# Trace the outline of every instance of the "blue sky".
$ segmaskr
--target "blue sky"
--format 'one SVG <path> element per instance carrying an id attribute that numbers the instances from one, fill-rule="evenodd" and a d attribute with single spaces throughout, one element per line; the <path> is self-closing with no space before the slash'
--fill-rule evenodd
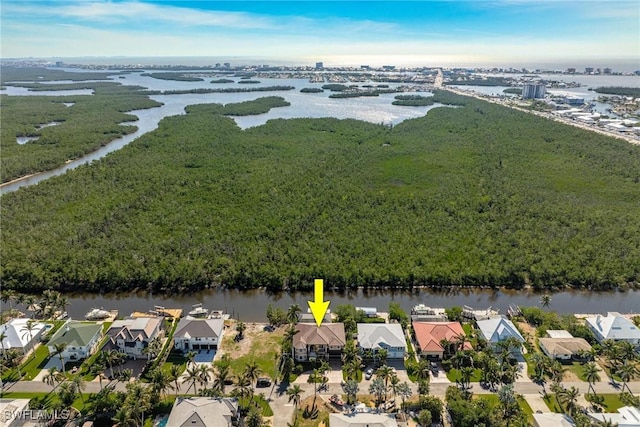
<path id="1" fill-rule="evenodd" d="M 489 65 L 567 63 L 590 63 L 603 67 L 608 61 L 621 60 L 640 66 L 640 5 L 639 1 L 543 1 L 531 0 L 457 1 L 353 1 L 349 2 L 331 1 L 248 2 L 172 1 L 91 0 L 55 1 L 2 0 L 1 19 L 2 57 L 161 56 L 255 57 L 346 65 L 395 63 L 401 65 Z"/>

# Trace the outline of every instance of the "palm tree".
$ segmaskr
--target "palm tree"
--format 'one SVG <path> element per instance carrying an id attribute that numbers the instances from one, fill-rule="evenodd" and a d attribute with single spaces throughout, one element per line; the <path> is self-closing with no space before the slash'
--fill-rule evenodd
<path id="1" fill-rule="evenodd" d="M 287 313 L 287 319 L 289 323 L 293 325 L 297 323 L 298 319 L 298 316 L 302 311 L 301 307 L 297 304 L 295 303 L 290 305 L 288 310 Z"/>
<path id="2" fill-rule="evenodd" d="M 589 389 L 593 391 L 594 394 L 596 394 L 595 389 L 593 386 L 594 383 L 601 380 L 599 374 L 599 370 L 597 366 L 594 362 L 588 362 L 583 367 L 583 374 L 589 385 Z"/>
<path id="3" fill-rule="evenodd" d="M 383 365 L 376 373 L 378 378 L 382 379 L 384 381 L 385 391 L 385 401 L 386 399 L 386 391 L 388 388 L 388 384 L 392 377 L 395 373 L 393 370 L 393 368 L 387 365 Z"/>
<path id="4" fill-rule="evenodd" d="M 188 351 L 185 356 L 186 362 L 187 367 L 192 364 L 193 364 L 195 357 L 197 354 L 198 353 L 192 350 L 190 351 Z"/>
<path id="5" fill-rule="evenodd" d="M 463 367 L 460 371 L 460 382 L 464 390 L 468 390 L 470 387 L 470 382 L 472 375 L 473 377 L 474 369 L 470 367 Z"/>
<path id="6" fill-rule="evenodd" d="M 354 380 L 347 380 L 343 385 L 343 390 L 347 396 L 347 401 L 351 404 L 355 402 L 356 396 L 359 390 L 358 383 Z"/>
<path id="7" fill-rule="evenodd" d="M 294 404 L 294 412 L 297 417 L 297 409 L 300 404 L 301 398 L 301 396 L 303 392 L 301 388 L 298 384 L 294 384 L 293 386 L 289 387 L 286 391 L 286 392 L 288 396 L 288 402 Z"/>
<path id="8" fill-rule="evenodd" d="M 231 375 L 230 368 L 229 364 L 217 364 L 215 371 L 214 386 L 218 387 L 223 395 L 225 391 L 226 383 L 229 379 Z"/>
<path id="9" fill-rule="evenodd" d="M 94 376 L 98 376 L 101 391 L 103 389 L 102 384 L 103 374 L 106 368 L 103 361 L 98 358 L 91 365 L 89 369 L 90 373 Z"/>
<path id="10" fill-rule="evenodd" d="M 638 372 L 635 366 L 630 363 L 628 363 L 621 366 L 617 369 L 616 374 L 619 376 L 623 383 L 622 390 L 626 387 L 630 394 L 633 395 L 633 393 L 629 387 L 627 383 L 634 379 Z"/>
<path id="11" fill-rule="evenodd" d="M 401 406 L 404 410 L 405 404 L 405 400 L 410 397 L 411 397 L 412 393 L 411 387 L 409 385 L 406 381 L 405 382 L 398 384 L 396 391 L 397 394 L 401 396 L 402 402 L 402 406 Z"/>
<path id="12" fill-rule="evenodd" d="M 210 380 L 210 374 L 214 373 L 213 372 L 213 369 L 211 365 L 204 364 L 200 364 L 197 369 L 199 381 L 202 387 L 205 389 Z"/>
<path id="13" fill-rule="evenodd" d="M 82 393 L 82 391 L 86 388 L 86 384 L 85 382 L 80 375 L 75 375 L 71 380 L 71 384 L 72 388 L 75 393 L 80 394 L 81 399 L 84 406 L 84 399 Z"/>
<path id="14" fill-rule="evenodd" d="M 191 384 L 186 391 L 188 395 L 188 393 L 192 386 L 193 386 L 195 395 L 197 392 L 196 383 L 200 381 L 199 371 L 197 367 L 195 366 L 190 366 L 192 367 L 187 367 L 186 371 L 185 379 L 184 377 L 183 383 L 185 383 L 190 382 Z"/>
<path id="15" fill-rule="evenodd" d="M 381 348 L 377 351 L 377 355 L 383 365 L 386 365 L 387 361 L 388 354 L 388 350 L 385 348 Z"/>
<path id="16" fill-rule="evenodd" d="M 397 395 L 398 387 L 400 383 L 398 376 L 394 373 L 391 378 L 390 383 L 390 388 L 393 394 L 393 397 L 395 401 L 395 399 Z"/>
<path id="17" fill-rule="evenodd" d="M 181 374 L 180 370 L 180 366 L 172 364 L 170 368 L 169 375 L 171 379 L 174 383 L 174 389 L 176 393 L 176 397 L 180 388 L 178 380 L 179 380 Z"/>
<path id="18" fill-rule="evenodd" d="M 8 301 L 9 303 L 11 312 L 13 310 L 12 303 L 13 305 L 13 301 L 16 297 L 16 292 L 10 289 L 4 289 L 0 294 L 0 298 L 5 305 Z"/>
<path id="19" fill-rule="evenodd" d="M 28 350 L 27 353 L 31 351 L 35 345 L 36 344 L 32 343 L 33 337 L 33 332 L 36 328 L 36 322 L 31 319 L 27 321 L 26 325 L 22 327 L 21 332 L 23 332 L 22 339 L 25 339 L 25 337 L 28 337 L 28 342 L 30 345 L 31 349 Z"/>
<path id="20" fill-rule="evenodd" d="M 247 427 L 262 427 L 264 424 L 260 409 L 255 406 L 251 406 L 247 415 L 245 419 L 245 423 Z"/>
<path id="21" fill-rule="evenodd" d="M 552 298 L 550 295 L 545 293 L 545 294 L 541 296 L 540 301 L 541 305 L 546 308 L 547 308 L 550 306 Z"/>
<path id="22" fill-rule="evenodd" d="M 163 395 L 167 390 L 174 388 L 171 384 L 173 380 L 171 376 L 165 371 L 159 368 L 154 368 L 149 374 L 149 380 L 151 387 L 153 393 L 159 395 L 161 399 Z"/>
<path id="23" fill-rule="evenodd" d="M 418 380 L 423 380 L 427 381 L 430 380 L 430 375 L 431 369 L 429 361 L 425 359 L 420 359 L 416 368 L 416 375 Z"/>
<path id="24" fill-rule="evenodd" d="M 237 378 L 236 385 L 236 391 L 240 397 L 248 397 L 253 395 L 253 389 L 251 385 L 251 381 L 246 376 L 242 375 Z"/>
<path id="25" fill-rule="evenodd" d="M 125 407 L 120 407 L 112 419 L 118 427 L 130 427 L 136 425 L 136 421 L 133 417 L 130 410 Z"/>
<path id="26" fill-rule="evenodd" d="M 561 403 L 565 406 L 565 410 L 570 414 L 568 415 L 574 415 L 577 409 L 577 400 L 580 394 L 579 390 L 574 387 L 569 388 L 571 389 L 565 389 L 561 390 L 558 394 L 558 398 Z"/>
<path id="27" fill-rule="evenodd" d="M 244 335 L 243 337 L 244 331 L 246 330 L 246 326 L 243 321 L 238 321 L 236 328 L 238 339 L 239 340 L 243 339 Z"/>
<path id="28" fill-rule="evenodd" d="M 255 383 L 262 373 L 262 371 L 255 360 L 251 360 L 246 366 L 245 364 L 244 374 L 250 381 L 252 384 Z"/>
<path id="29" fill-rule="evenodd" d="M 2 356 L 4 359 L 5 355 L 4 340 L 5 339 L 7 338 L 6 332 L 6 329 L 1 332 L 0 333 L 0 345 L 2 352 Z"/>
<path id="30" fill-rule="evenodd" d="M 67 343 L 53 343 L 54 349 L 53 353 L 52 351 L 52 356 L 58 356 L 58 357 L 60 361 L 63 373 L 65 373 L 65 364 L 63 359 L 63 354 L 66 349 L 67 345 Z"/>
<path id="31" fill-rule="evenodd" d="M 376 377 L 370 384 L 369 393 L 375 395 L 376 397 L 377 406 L 379 407 L 386 399 L 387 387 L 381 377 Z"/>
<path id="32" fill-rule="evenodd" d="M 48 373 L 41 379 L 44 383 L 50 386 L 55 390 L 56 386 L 56 382 L 58 385 L 65 380 L 65 376 L 55 367 L 53 367 L 48 370 Z"/>

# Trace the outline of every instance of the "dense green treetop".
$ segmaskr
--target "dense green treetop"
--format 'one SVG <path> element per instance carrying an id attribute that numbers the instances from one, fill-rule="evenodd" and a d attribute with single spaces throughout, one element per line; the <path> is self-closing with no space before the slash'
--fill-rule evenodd
<path id="1" fill-rule="evenodd" d="M 103 159 L 44 182 L 2 196 L 3 231 L 0 240 L 2 286 L 29 291 L 44 287 L 99 291 L 139 288 L 193 290 L 208 286 L 293 288 L 320 276 L 333 286 L 525 286 L 544 287 L 568 285 L 607 288 L 640 280 L 640 214 L 640 146 L 489 103 L 444 92 L 434 94 L 436 101 L 460 104 L 461 108 L 435 108 L 426 116 L 389 127 L 354 120 L 320 119 L 269 120 L 265 125 L 244 130 L 209 106 L 190 107 L 188 115 L 165 118 L 159 128 Z"/>
<path id="2" fill-rule="evenodd" d="M 637 98 L 640 97 L 640 88 L 636 87 L 599 87 L 594 89 L 595 92 L 599 93 L 616 95 L 625 96 L 629 96 Z"/>
<path id="3" fill-rule="evenodd" d="M 1 178 L 4 182 L 33 173 L 52 169 L 63 164 L 70 159 L 74 159 L 93 151 L 121 136 L 135 131 L 136 117 L 125 113 L 132 110 L 155 107 L 161 105 L 140 92 L 138 87 L 124 86 L 114 82 L 83 82 L 79 83 L 49 85 L 34 84 L 34 91 L 43 87 L 64 90 L 64 87 L 94 89 L 94 95 L 78 95 L 58 97 L 42 96 L 14 96 L 0 95 L 0 120 L 2 124 L 0 130 L 2 155 L 0 159 Z M 38 140 L 19 145 L 15 139 L 20 136 L 39 136 Z M 55 122 L 54 126 L 40 127 Z M 120 125 L 128 121 L 132 125 Z"/>

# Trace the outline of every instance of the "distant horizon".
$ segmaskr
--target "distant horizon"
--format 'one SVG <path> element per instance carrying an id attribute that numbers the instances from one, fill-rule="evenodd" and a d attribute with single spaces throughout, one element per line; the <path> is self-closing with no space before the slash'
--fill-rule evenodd
<path id="1" fill-rule="evenodd" d="M 340 67 L 359 67 L 363 65 L 378 67 L 389 65 L 399 68 L 481 68 L 516 69 L 565 71 L 569 68 L 575 68 L 577 73 L 582 73 L 587 66 L 596 69 L 611 68 L 613 72 L 630 73 L 640 70 L 640 64 L 636 62 L 619 58 L 565 62 L 532 62 L 528 63 L 518 62 L 500 64 L 479 62 L 455 63 L 430 63 L 427 58 L 423 59 L 414 57 L 406 58 L 399 55 L 394 56 L 374 57 L 349 56 L 344 58 L 337 57 L 287 58 L 247 56 L 139 56 L 114 55 L 110 56 L 66 56 L 2 58 L 2 61 L 26 61 L 63 62 L 68 65 L 122 66 L 195 66 L 212 66 L 218 63 L 230 62 L 232 67 L 261 65 L 278 66 L 315 66 L 316 62 L 322 62 L 325 68 Z"/>
<path id="2" fill-rule="evenodd" d="M 444 1 L 268 1 L 148 0 L 25 0 L 3 2 L 0 16 L 2 57 L 7 58 L 166 57 L 275 58 L 285 61 L 325 62 L 329 66 L 369 64 L 373 65 L 468 67 L 612 67 L 626 72 L 640 69 L 640 5 L 636 0 L 592 1 L 508 0 Z"/>

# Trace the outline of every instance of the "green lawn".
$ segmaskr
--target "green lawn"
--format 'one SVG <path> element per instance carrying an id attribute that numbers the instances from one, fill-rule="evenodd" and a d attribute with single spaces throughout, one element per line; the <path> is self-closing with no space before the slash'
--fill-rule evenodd
<path id="1" fill-rule="evenodd" d="M 269 417 L 274 415 L 273 411 L 267 401 L 259 394 L 255 394 L 252 401 L 262 408 L 262 416 L 265 417 Z M 241 405 L 249 399 L 247 398 L 241 398 L 239 401 L 239 405 Z"/>
<path id="2" fill-rule="evenodd" d="M 620 394 L 599 394 L 604 397 L 604 402 L 602 406 L 605 412 L 612 413 L 616 412 L 621 407 L 625 406 L 620 400 Z"/>
<path id="3" fill-rule="evenodd" d="M 530 360 L 532 355 L 532 352 L 528 352 L 523 355 L 526 361 L 527 365 L 527 374 L 529 378 L 533 378 L 535 371 L 535 364 Z"/>
<path id="4" fill-rule="evenodd" d="M 451 382 L 455 382 L 461 378 L 460 373 L 461 372 L 457 369 L 453 368 L 447 372 L 447 377 Z M 474 369 L 473 375 L 471 377 L 471 382 L 479 382 L 481 378 L 482 372 L 480 369 Z"/>
<path id="5" fill-rule="evenodd" d="M 35 378 L 45 366 L 49 357 L 49 352 L 47 347 L 44 343 L 37 347 L 35 351 L 25 364 L 23 364 L 22 369 L 23 373 L 25 374 L 23 378 L 25 380 L 31 380 Z M 35 354 L 35 357 L 32 356 Z"/>
<path id="6" fill-rule="evenodd" d="M 21 392 L 11 392 L 3 394 L 3 398 L 14 399 L 36 399 L 44 404 L 45 408 L 49 409 L 59 402 L 58 397 L 56 393 L 43 393 Z M 83 400 L 88 403 L 91 394 L 87 393 L 83 393 L 81 398 L 78 394 L 78 398 L 73 402 L 72 406 L 80 411 L 83 411 L 85 407 Z"/>
<path id="7" fill-rule="evenodd" d="M 570 364 L 562 364 L 563 368 L 570 372 L 574 373 L 581 381 L 586 381 L 586 379 L 584 375 L 584 369 L 582 364 L 578 362 L 574 362 Z M 603 374 L 601 374 L 601 379 L 603 376 Z"/>
<path id="8" fill-rule="evenodd" d="M 562 408 L 562 407 L 553 394 L 549 394 L 543 398 L 544 401 L 550 410 L 551 412 L 558 413 L 562 413 L 564 412 Z"/>
<path id="9" fill-rule="evenodd" d="M 527 419 L 529 423 L 529 425 L 534 425 L 533 412 L 532 408 L 530 406 L 524 398 L 518 395 L 517 400 L 519 405 L 522 411 L 527 415 Z"/>
<path id="10" fill-rule="evenodd" d="M 170 370 L 172 365 L 176 365 L 180 366 L 180 373 L 183 373 L 186 369 L 186 364 L 187 360 L 183 355 L 182 351 L 178 350 L 172 349 L 168 356 L 166 361 L 162 364 L 161 369 L 168 373 Z"/>
<path id="11" fill-rule="evenodd" d="M 244 339 L 251 339 L 251 343 L 249 351 L 245 354 L 238 357 L 234 357 L 234 352 L 227 350 L 233 358 L 231 362 L 230 369 L 232 374 L 237 376 L 241 375 L 248 363 L 254 361 L 258 364 L 264 375 L 272 378 L 276 377 L 275 367 L 276 363 L 275 357 L 279 351 L 282 333 L 274 332 L 259 332 L 252 337 L 247 337 Z"/>

